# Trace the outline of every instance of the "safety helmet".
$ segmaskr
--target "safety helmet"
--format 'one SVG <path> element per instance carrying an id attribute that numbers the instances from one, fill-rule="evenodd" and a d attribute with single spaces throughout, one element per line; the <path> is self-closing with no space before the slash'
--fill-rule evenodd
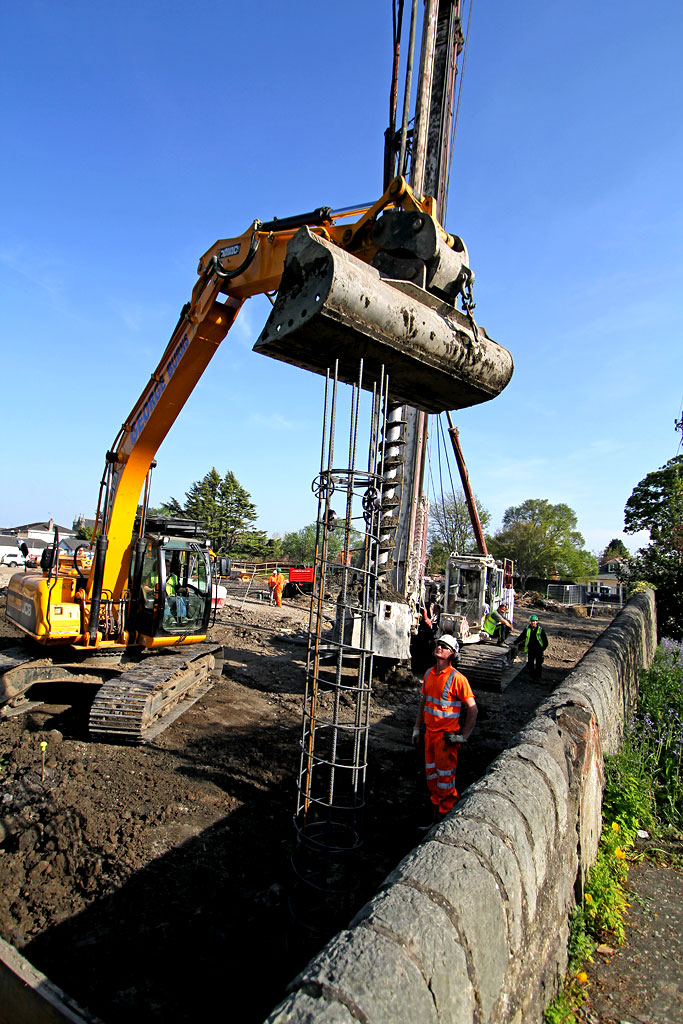
<path id="1" fill-rule="evenodd" d="M 451 648 L 454 654 L 458 654 L 460 649 L 457 639 L 452 634 L 444 634 L 437 638 L 436 643 L 437 647 L 440 644 L 446 645 Z"/>
<path id="2" fill-rule="evenodd" d="M 533 613 L 530 617 L 529 621 L 532 622 L 538 622 L 539 620 L 538 615 L 534 614 Z"/>

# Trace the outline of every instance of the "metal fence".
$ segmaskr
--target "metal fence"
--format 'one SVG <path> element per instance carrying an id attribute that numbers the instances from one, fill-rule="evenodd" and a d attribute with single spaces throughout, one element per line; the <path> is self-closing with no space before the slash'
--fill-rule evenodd
<path id="1" fill-rule="evenodd" d="M 562 604 L 571 605 L 582 604 L 586 602 L 586 588 L 582 585 L 573 585 L 549 584 L 547 587 L 547 598 Z"/>

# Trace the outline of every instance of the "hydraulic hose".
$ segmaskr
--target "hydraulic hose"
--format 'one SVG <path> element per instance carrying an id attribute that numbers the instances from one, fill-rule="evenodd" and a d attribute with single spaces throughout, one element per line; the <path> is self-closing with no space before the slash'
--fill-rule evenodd
<path id="1" fill-rule="evenodd" d="M 95 647 L 97 638 L 104 572 L 108 540 L 105 536 L 101 535 L 97 538 L 96 547 L 95 562 L 89 624 L 89 644 Z"/>

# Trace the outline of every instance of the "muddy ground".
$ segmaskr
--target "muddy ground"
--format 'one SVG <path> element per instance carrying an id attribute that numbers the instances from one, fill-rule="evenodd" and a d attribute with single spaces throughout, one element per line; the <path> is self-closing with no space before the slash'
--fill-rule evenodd
<path id="1" fill-rule="evenodd" d="M 344 920 L 329 919 L 322 934 L 312 937 L 292 922 L 290 912 L 292 826 L 305 649 L 290 641 L 307 626 L 308 602 L 299 598 L 279 610 L 262 601 L 233 602 L 222 611 L 209 637 L 227 647 L 225 666 L 213 689 L 150 745 L 134 749 L 86 739 L 88 689 L 42 688 L 43 705 L 0 723 L 0 933 L 81 1004 L 110 1024 L 133 1020 L 183 1022 L 236 1013 L 243 1024 L 261 1021 L 284 994 L 286 984 Z M 368 809 L 358 905 L 364 904 L 384 877 L 418 841 L 427 808 L 421 767 L 410 742 L 418 699 L 417 680 L 406 685 L 375 685 L 367 794 Z M 480 714 L 474 737 L 461 754 L 460 789 L 478 777 L 607 626 L 610 618 L 581 618 L 568 611 L 540 612 L 551 641 L 542 685 L 532 684 L 524 670 L 503 695 L 476 691 Z M 519 606 L 514 623 L 521 630 L 529 611 Z M 13 635 L 12 628 L 2 623 L 0 643 Z"/>

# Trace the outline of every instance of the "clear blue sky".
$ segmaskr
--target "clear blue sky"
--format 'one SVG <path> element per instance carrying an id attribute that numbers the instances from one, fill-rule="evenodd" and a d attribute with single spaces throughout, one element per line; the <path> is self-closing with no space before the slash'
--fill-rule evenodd
<path id="1" fill-rule="evenodd" d="M 326 3 L 131 1 L 2 4 L 3 49 L 0 265 L 3 439 L 0 526 L 50 518 L 69 525 L 76 513 L 93 515 L 104 454 L 155 366 L 195 281 L 197 259 L 216 239 L 240 234 L 251 222 L 328 205 L 337 208 L 379 197 L 391 62 L 391 4 L 379 0 Z M 521 5 L 475 0 L 446 226 L 466 240 L 476 278 L 477 320 L 515 356 L 515 375 L 501 398 L 455 415 L 474 487 L 497 527 L 506 508 L 533 496 L 570 504 L 593 551 L 622 532 L 624 504 L 636 482 L 676 453 L 679 439 L 672 426 L 682 399 L 681 45 L 683 8 L 677 3 L 527 1 Z M 250 352 L 268 311 L 265 300 L 250 301 L 159 452 L 152 501 L 178 496 L 213 466 L 234 472 L 258 505 L 260 527 L 271 533 L 296 529 L 315 518 L 316 504 L 309 487 L 319 463 L 322 380 Z"/>

